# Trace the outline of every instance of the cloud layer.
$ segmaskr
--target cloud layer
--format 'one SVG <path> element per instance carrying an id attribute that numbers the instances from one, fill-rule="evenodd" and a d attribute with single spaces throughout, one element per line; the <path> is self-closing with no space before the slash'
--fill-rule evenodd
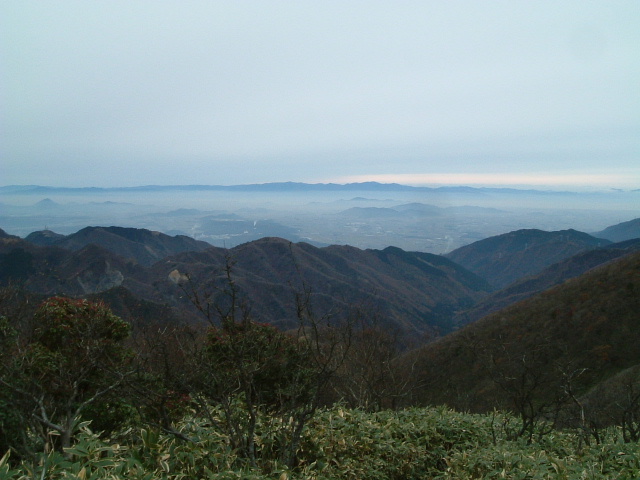
<path id="1" fill-rule="evenodd" d="M 111 185 L 198 183 L 250 183 L 287 180 L 320 181 L 348 177 L 445 174 L 503 175 L 504 184 L 510 175 L 571 176 L 591 181 L 593 176 L 640 185 L 640 59 L 638 55 L 640 6 L 636 1 L 590 2 L 467 1 L 443 2 L 292 2 L 83 2 L 5 2 L 0 6 L 2 67 L 0 153 L 5 163 L 2 184 Z"/>

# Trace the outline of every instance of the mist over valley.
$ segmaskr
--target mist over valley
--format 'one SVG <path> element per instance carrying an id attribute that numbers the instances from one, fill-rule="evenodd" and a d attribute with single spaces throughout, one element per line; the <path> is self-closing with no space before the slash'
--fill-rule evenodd
<path id="1" fill-rule="evenodd" d="M 229 248 L 264 237 L 281 237 L 294 242 L 303 241 L 319 246 L 336 244 L 378 249 L 393 246 L 406 250 L 442 254 L 484 238 L 524 228 L 533 228 L 548 231 L 571 229 L 587 232 L 597 232 L 612 225 L 632 220 L 638 216 L 640 191 L 579 192 L 461 187 L 427 188 L 369 182 L 349 185 L 285 183 L 229 186 L 186 186 L 111 188 L 0 187 L 0 224 L 7 233 L 23 237 L 35 231 L 46 230 L 68 235 L 90 225 L 144 228 L 172 235 L 186 235 L 216 246 Z"/>

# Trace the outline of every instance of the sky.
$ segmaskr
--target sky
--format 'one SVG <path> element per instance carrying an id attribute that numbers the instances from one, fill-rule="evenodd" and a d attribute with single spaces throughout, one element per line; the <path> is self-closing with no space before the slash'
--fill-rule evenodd
<path id="1" fill-rule="evenodd" d="M 206 1 L 65 1 L 3 0 L 0 4 L 0 185 L 111 186 L 201 184 L 224 185 L 292 181 L 315 183 L 374 181 L 421 185 L 451 184 L 640 189 L 640 1 L 525 0 L 378 1 L 374 0 Z"/>

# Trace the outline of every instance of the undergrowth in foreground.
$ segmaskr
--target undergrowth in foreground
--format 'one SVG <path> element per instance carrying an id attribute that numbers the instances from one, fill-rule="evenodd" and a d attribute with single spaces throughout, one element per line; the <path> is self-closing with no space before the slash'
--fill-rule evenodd
<path id="1" fill-rule="evenodd" d="M 506 414 L 476 415 L 456 412 L 445 408 L 419 408 L 371 413 L 336 406 L 319 412 L 308 425 L 301 444 L 296 468 L 290 469 L 278 463 L 278 437 L 271 434 L 274 430 L 273 419 L 261 418 L 255 439 L 259 461 L 257 467 L 251 467 L 231 449 L 229 440 L 200 418 L 186 418 L 176 427 L 188 441 L 147 428 L 132 429 L 107 439 L 91 431 L 89 424 L 82 424 L 75 444 L 66 450 L 66 457 L 56 452 L 42 454 L 32 461 L 12 464 L 8 452 L 0 461 L 0 480 L 41 478 L 56 479 L 273 479 L 476 479 L 480 478 L 535 479 L 640 479 L 640 446 L 635 443 L 623 443 L 619 430 L 612 428 L 603 433 L 600 444 L 585 445 L 576 432 L 566 431 L 553 432 L 530 444 L 520 440 L 507 440 L 500 427 L 506 420 L 517 421 Z"/>

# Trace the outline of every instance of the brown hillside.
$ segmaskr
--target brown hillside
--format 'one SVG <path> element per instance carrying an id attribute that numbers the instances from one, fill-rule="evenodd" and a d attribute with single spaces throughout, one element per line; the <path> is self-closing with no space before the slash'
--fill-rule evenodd
<path id="1" fill-rule="evenodd" d="M 634 253 L 486 317 L 413 353 L 412 358 L 418 362 L 418 379 L 421 386 L 416 397 L 419 403 L 428 404 L 446 403 L 458 408 L 485 411 L 496 407 L 510 407 L 509 390 L 517 380 L 536 383 L 534 395 L 538 402 L 549 400 L 562 391 L 563 375 L 578 371 L 583 372 L 573 383 L 576 393 L 583 393 L 620 371 L 640 363 L 640 253 Z M 505 385 L 506 378 L 511 380 L 511 384 Z"/>
<path id="2" fill-rule="evenodd" d="M 347 246 L 335 246 L 320 248 L 304 243 L 293 244 L 285 240 L 276 238 L 266 238 L 241 245 L 230 250 L 210 249 L 204 252 L 189 252 L 155 264 L 151 269 L 154 278 L 164 280 L 157 285 L 162 298 L 178 298 L 180 292 L 176 285 L 166 280 L 172 271 L 188 274 L 197 288 L 204 288 L 214 280 L 220 278 L 227 254 L 233 262 L 233 275 L 245 298 L 249 300 L 255 313 L 264 321 L 288 328 L 296 324 L 294 295 L 307 288 L 312 294 L 314 306 L 319 315 L 343 313 L 353 307 L 362 307 L 371 315 L 375 314 L 391 327 L 407 333 L 436 333 L 450 330 L 452 317 L 456 310 L 468 307 L 486 295 L 489 287 L 476 276 L 440 256 L 407 252 L 394 248 L 382 250 L 362 250 Z"/>
<path id="3" fill-rule="evenodd" d="M 572 230 L 549 232 L 533 229 L 524 229 L 515 231 L 481 240 L 457 249 L 446 255 L 450 259 L 483 278 L 497 289 L 503 288 L 512 283 L 524 277 L 538 273 L 548 266 L 582 252 L 607 245 L 610 241 L 593 237 L 585 233 Z"/>
<path id="4" fill-rule="evenodd" d="M 147 266 L 135 262 L 95 244 L 89 244 L 76 251 L 53 247 L 40 247 L 17 238 L 1 240 L 0 249 L 0 283 L 19 282 L 30 291 L 47 295 L 81 296 L 106 292 L 112 289 L 125 289 L 139 300 L 172 307 L 177 317 L 203 320 L 187 299 L 190 287 L 201 294 L 211 293 L 213 302 L 224 301 L 215 288 L 224 288 L 224 269 L 228 261 L 233 264 L 232 277 L 257 320 L 288 328 L 297 326 L 295 293 L 310 292 L 316 315 L 330 315 L 336 319 L 355 309 L 401 335 L 418 336 L 425 334 L 432 336 L 450 332 L 452 316 L 459 310 L 468 308 L 486 295 L 490 287 L 478 277 L 443 257 L 429 254 L 406 252 L 396 248 L 381 250 L 362 250 L 347 246 L 319 248 L 304 243 L 294 244 L 280 238 L 268 238 L 244 244 L 229 250 L 212 247 L 202 251 L 184 252 Z M 181 283 L 187 273 L 191 279 L 191 285 Z M 122 303 L 122 295 L 115 295 L 112 300 Z M 149 237 L 146 231 L 141 233 L 143 239 Z M 137 244 L 143 248 L 147 244 L 142 241 Z"/>
<path id="5" fill-rule="evenodd" d="M 488 296 L 469 310 L 457 314 L 454 320 L 455 324 L 461 326 L 475 321 L 487 315 L 560 284 L 565 281 L 583 274 L 592 269 L 640 249 L 640 239 L 636 239 L 614 244 L 580 253 L 546 268 L 538 274 L 523 278 Z"/>
<path id="6" fill-rule="evenodd" d="M 171 236 L 158 232 L 144 229 L 117 227 L 86 227 L 73 234 L 66 236 L 60 236 L 52 238 L 52 233 L 36 232 L 29 235 L 26 239 L 40 245 L 53 245 L 73 251 L 80 250 L 92 244 L 97 245 L 125 258 L 132 259 L 143 265 L 150 265 L 166 257 L 188 251 L 201 251 L 211 247 L 210 244 L 183 235 Z"/>

